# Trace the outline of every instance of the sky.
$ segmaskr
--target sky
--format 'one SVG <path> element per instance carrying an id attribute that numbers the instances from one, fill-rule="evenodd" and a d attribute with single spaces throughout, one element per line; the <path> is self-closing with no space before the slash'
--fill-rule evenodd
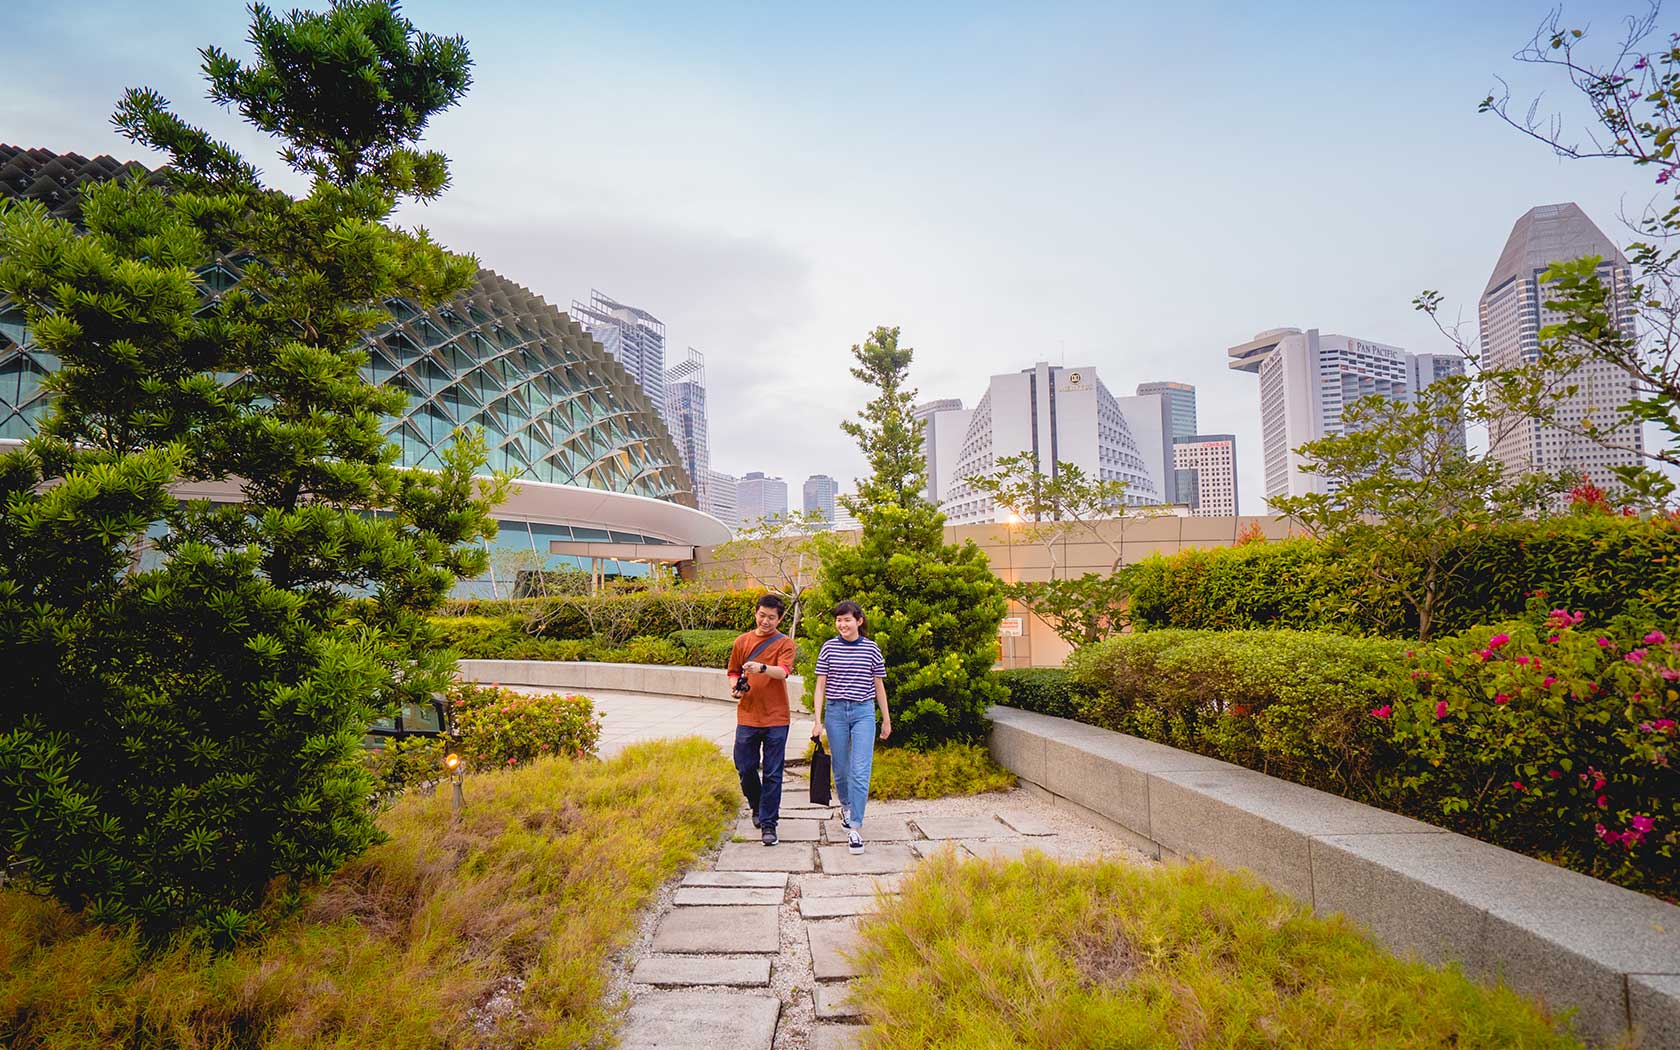
<path id="1" fill-rule="evenodd" d="M 473 90 L 429 127 L 425 144 L 451 157 L 452 189 L 439 201 L 398 215 L 563 308 L 596 288 L 664 320 L 671 361 L 693 346 L 706 356 L 713 468 L 785 477 L 794 501 L 807 474 L 831 474 L 846 487 L 868 468 L 839 423 L 860 410 L 869 392 L 849 374 L 851 349 L 879 325 L 900 326 L 921 398 L 980 399 L 990 376 L 1045 362 L 1092 367 L 1117 396 L 1156 379 L 1197 385 L 1200 430 L 1237 435 L 1241 510 L 1262 510 L 1257 377 L 1227 371 L 1225 349 L 1271 327 L 1315 328 L 1436 353 L 1452 348 L 1410 301 L 1434 288 L 1473 337 L 1476 301 L 1516 218 L 1535 205 L 1575 201 L 1618 243 L 1633 239 L 1620 222 L 1652 199 L 1651 172 L 1618 161 L 1567 161 L 1475 108 L 1502 78 L 1579 129 L 1581 109 L 1562 77 L 1512 60 L 1550 9 L 1541 2 L 1075 4 L 523 3 L 410 0 L 402 10 L 422 31 L 465 36 L 475 62 Z M 108 115 L 125 87 L 153 86 L 183 114 L 244 149 L 276 184 L 298 189 L 269 142 L 205 99 L 196 49 L 212 42 L 244 57 L 245 10 L 234 2 L 0 4 L 0 142 L 159 163 L 112 131 Z M 1644 0 L 1566 4 L 1563 19 L 1607 47 Z"/>

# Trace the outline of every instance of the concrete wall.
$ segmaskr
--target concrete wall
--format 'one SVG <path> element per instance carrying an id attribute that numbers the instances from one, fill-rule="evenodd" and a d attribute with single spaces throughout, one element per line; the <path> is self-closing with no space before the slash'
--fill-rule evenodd
<path id="1" fill-rule="evenodd" d="M 514 686 L 524 686 L 586 692 L 590 690 L 619 693 L 643 693 L 662 696 L 715 701 L 734 705 L 726 675 L 721 668 L 701 668 L 632 664 L 520 660 L 464 659 L 459 661 L 460 677 L 465 680 Z M 791 676 L 788 680 L 789 697 L 796 707 L 804 689 L 801 676 Z"/>
<path id="2" fill-rule="evenodd" d="M 1556 1009 L 1574 1007 L 1578 1031 L 1599 1045 L 1611 1045 L 1632 1027 L 1642 1032 L 1641 1050 L 1680 1050 L 1680 907 L 1420 822 L 1209 758 L 1062 719 L 995 706 L 992 710 L 992 754 L 1030 788 L 1161 858 L 1206 857 L 1224 865 L 1243 868 L 1322 914 L 1345 913 L 1394 951 L 1434 963 L 1457 962 L 1475 976 L 1501 980 Z"/>
<path id="3" fill-rule="evenodd" d="M 1284 539 L 1291 534 L 1283 519 L 1275 516 L 1193 517 L 1140 515 L 1096 523 L 1100 538 L 1081 532 L 1048 547 L 1032 539 L 1030 526 L 989 523 L 947 526 L 944 535 L 947 543 L 975 542 L 985 553 L 996 576 L 1008 582 L 1049 580 L 1053 565 L 1057 578 L 1077 577 L 1089 572 L 1110 573 L 1118 550 L 1122 564 L 1131 564 L 1157 553 L 1171 555 L 1187 549 L 1232 546 L 1240 532 L 1251 523 L 1258 524 L 1268 539 Z M 1071 648 L 1045 623 L 1012 603 L 1009 615 L 1026 617 L 1026 636 L 1003 640 L 1002 667 L 1060 666 Z M 712 546 L 697 549 L 695 566 L 685 576 L 719 586 L 753 587 L 752 569 L 765 579 L 777 575 L 768 564 L 744 565 L 740 560 L 720 559 Z M 804 582 L 815 584 L 819 565 L 809 558 Z M 843 537 L 855 538 L 857 533 L 839 533 Z"/>

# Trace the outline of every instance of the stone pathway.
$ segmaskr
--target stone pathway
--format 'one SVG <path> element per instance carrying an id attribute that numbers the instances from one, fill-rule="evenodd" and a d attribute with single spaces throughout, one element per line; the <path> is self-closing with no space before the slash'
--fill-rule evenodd
<path id="1" fill-rule="evenodd" d="M 601 719 L 602 732 L 597 751 L 602 758 L 613 758 L 628 745 L 648 740 L 697 735 L 716 744 L 728 755 L 732 752 L 736 723 L 736 711 L 733 704 L 715 701 L 640 694 L 581 690 L 593 700 Z M 801 712 L 790 727 L 789 748 L 796 756 L 811 732 L 811 720 Z M 537 694 L 555 691 L 542 687 L 508 686 L 520 692 Z"/>
<path id="2" fill-rule="evenodd" d="M 625 1050 L 712 1048 L 735 1050 L 841 1050 L 858 1046 L 864 1027 L 849 999 L 859 920 L 876 906 L 876 892 L 893 894 L 910 871 L 936 849 L 952 845 L 963 855 L 1017 857 L 1030 848 L 1070 859 L 1110 853 L 1147 864 L 1144 858 L 1104 832 L 1089 827 L 1024 791 L 946 800 L 871 803 L 865 833 L 868 845 L 863 855 L 850 855 L 834 809 L 809 805 L 807 781 L 788 781 L 776 848 L 762 847 L 744 811 L 734 837 L 706 865 L 688 873 L 651 920 L 640 944 L 626 953 L 631 1008 L 620 1041 Z"/>

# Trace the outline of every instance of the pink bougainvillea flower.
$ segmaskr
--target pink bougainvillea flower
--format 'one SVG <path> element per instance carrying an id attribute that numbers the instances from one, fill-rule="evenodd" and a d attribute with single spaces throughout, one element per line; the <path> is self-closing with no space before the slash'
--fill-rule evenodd
<path id="1" fill-rule="evenodd" d="M 1494 653 L 1490 650 L 1484 650 L 1476 654 L 1484 661 L 1490 660 L 1494 658 Z"/>
<path id="2" fill-rule="evenodd" d="M 1384 705 L 1372 709 L 1368 712 L 1372 716 L 1379 719 L 1385 719 L 1389 718 L 1392 712 L 1392 705 Z"/>
<path id="3" fill-rule="evenodd" d="M 1606 795 L 1601 794 L 1595 799 L 1597 807 L 1603 809 L 1608 809 L 1608 799 Z"/>
<path id="4" fill-rule="evenodd" d="M 1561 770 L 1555 769 L 1549 769 L 1546 774 L 1548 778 L 1553 780 L 1560 779 L 1562 776 Z"/>
<path id="5" fill-rule="evenodd" d="M 1658 732 L 1667 733 L 1674 731 L 1677 727 L 1676 720 L 1667 718 L 1655 720 L 1651 723 L 1654 731 Z"/>
<path id="6" fill-rule="evenodd" d="M 1439 720 L 1444 718 L 1448 712 L 1448 705 L 1446 701 L 1442 700 L 1437 703 L 1435 710 L 1435 718 Z"/>
<path id="7" fill-rule="evenodd" d="M 1626 662 L 1638 665 L 1642 663 L 1647 652 L 1642 649 L 1634 649 L 1623 655 Z"/>
<path id="8" fill-rule="evenodd" d="M 1665 642 L 1667 639 L 1666 635 L 1660 630 L 1654 630 L 1645 636 L 1644 641 L 1647 645 L 1659 645 Z"/>
<path id="9" fill-rule="evenodd" d="M 1512 781 L 1511 785 L 1513 789 L 1519 792 L 1524 792 L 1528 789 L 1519 781 Z"/>
<path id="10" fill-rule="evenodd" d="M 1558 681 L 1554 676 L 1547 676 L 1542 683 L 1544 687 L 1549 688 L 1553 686 Z"/>
<path id="11" fill-rule="evenodd" d="M 1452 663 L 1452 657 L 1443 657 L 1444 664 L 1450 666 Z"/>
<path id="12" fill-rule="evenodd" d="M 1487 644 L 1487 649 L 1497 649 L 1502 647 L 1510 642 L 1510 636 L 1506 633 L 1500 633 L 1491 637 Z"/>
<path id="13" fill-rule="evenodd" d="M 1504 705 L 1509 702 L 1511 698 L 1509 694 L 1499 693 L 1494 698 L 1494 703 L 1497 705 Z"/>
<path id="14" fill-rule="evenodd" d="M 1520 666 L 1527 666 L 1530 662 L 1530 658 L 1526 656 L 1517 656 L 1515 662 Z"/>
<path id="15" fill-rule="evenodd" d="M 1612 644 L 1611 640 L 1607 637 L 1600 636 L 1602 637 L 1597 638 L 1597 643 L 1600 648 L 1609 648 Z"/>
<path id="16" fill-rule="evenodd" d="M 1608 842 L 1614 842 L 1618 836 L 1611 832 L 1601 823 L 1596 823 L 1594 829 L 1597 836 Z"/>
<path id="17" fill-rule="evenodd" d="M 1408 649 L 1406 653 L 1407 658 L 1411 658 L 1415 657 L 1415 651 Z"/>
<path id="18" fill-rule="evenodd" d="M 1680 670 L 1672 669 L 1664 669 L 1662 672 L 1662 678 L 1667 681 L 1675 681 L 1680 680 Z"/>
<path id="19" fill-rule="evenodd" d="M 1640 815 L 1635 815 L 1630 820 L 1630 824 L 1635 831 L 1641 835 L 1650 833 L 1654 828 L 1654 820 L 1648 816 Z"/>
<path id="20" fill-rule="evenodd" d="M 1548 644 L 1554 644 L 1558 642 L 1560 636 L 1557 634 L 1551 634 L 1547 639 Z"/>
<path id="21" fill-rule="evenodd" d="M 1410 677 L 1415 680 L 1419 677 L 1420 672 L 1416 670 L 1410 671 Z"/>

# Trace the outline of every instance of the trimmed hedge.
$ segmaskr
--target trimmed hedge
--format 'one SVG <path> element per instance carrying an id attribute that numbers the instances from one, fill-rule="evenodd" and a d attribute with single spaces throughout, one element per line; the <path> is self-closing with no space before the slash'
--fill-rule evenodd
<path id="1" fill-rule="evenodd" d="M 1073 653 L 1065 679 L 1040 674 L 1012 694 L 1017 705 L 1051 715 L 1071 709 L 1080 721 L 1217 758 L 1411 816 L 1670 900 L 1680 896 L 1680 697 L 1680 646 L 1669 632 L 1625 619 L 1597 629 L 1581 628 L 1587 617 L 1558 610 L 1538 629 L 1532 622 L 1478 628 L 1416 648 L 1397 640 L 1284 630 L 1208 632 L 1169 629 L 1115 637 Z"/>
<path id="2" fill-rule="evenodd" d="M 994 680 L 1002 684 L 1009 693 L 1008 706 L 1063 718 L 1079 718 L 1079 709 L 1070 672 L 1061 668 L 1038 667 L 1012 669 L 993 672 Z"/>
<path id="3" fill-rule="evenodd" d="M 447 603 L 441 611 L 444 617 L 485 618 L 514 621 L 525 633 L 546 639 L 569 640 L 604 639 L 609 645 L 619 645 L 638 637 L 667 637 L 679 630 L 698 628 L 743 631 L 752 628 L 754 610 L 762 590 L 713 591 L 700 588 L 676 588 L 671 590 L 611 592 L 590 596 L 493 600 L 475 599 Z"/>
<path id="4" fill-rule="evenodd" d="M 1594 622 L 1606 622 L 1625 614 L 1663 621 L 1680 618 L 1680 520 L 1589 515 L 1505 524 L 1463 534 L 1449 559 L 1456 567 L 1449 600 L 1438 612 L 1434 633 L 1438 637 L 1522 616 L 1531 596 L 1539 591 L 1550 605 L 1582 611 Z M 1415 638 L 1417 626 L 1413 612 L 1371 569 L 1368 558 L 1321 541 L 1300 539 L 1152 557 L 1130 568 L 1132 622 L 1137 629 L 1178 628 L 1220 630 L 1282 628 Z"/>

